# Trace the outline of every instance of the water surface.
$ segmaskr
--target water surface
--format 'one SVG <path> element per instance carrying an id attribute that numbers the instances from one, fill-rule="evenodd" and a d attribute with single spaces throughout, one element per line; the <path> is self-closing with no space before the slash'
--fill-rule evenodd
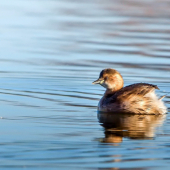
<path id="1" fill-rule="evenodd" d="M 144 1 L 96 0 L 91 1 L 51 0 L 42 1 L 38 0 L 12 1 L 6 0 L 0 4 L 0 14 L 1 18 L 0 27 L 1 36 L 0 75 L 1 79 L 0 90 L 0 120 L 1 124 L 0 153 L 0 169 L 119 169 L 126 170 L 135 169 L 148 170 L 152 169 L 156 170 L 169 169 L 170 158 L 169 153 L 170 129 L 169 115 L 161 117 L 153 117 L 132 116 L 117 118 L 112 130 L 108 131 L 98 123 L 96 106 L 104 91 L 103 87 L 91 85 L 92 81 L 97 79 L 100 71 L 104 68 L 110 67 L 119 70 L 124 77 L 125 85 L 139 82 L 154 83 L 161 89 L 157 92 L 159 96 L 169 93 L 170 83 L 169 79 L 170 67 L 170 20 L 169 1 L 163 0 Z M 164 100 L 169 108 L 169 94 Z M 107 117 L 102 117 L 105 121 Z"/>

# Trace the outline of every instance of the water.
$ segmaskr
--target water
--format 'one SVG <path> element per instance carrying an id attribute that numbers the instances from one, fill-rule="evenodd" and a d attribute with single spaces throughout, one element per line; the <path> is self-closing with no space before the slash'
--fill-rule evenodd
<path id="1" fill-rule="evenodd" d="M 117 120 L 110 131 L 105 131 L 98 121 L 96 109 L 97 104 L 104 91 L 103 87 L 91 85 L 92 81 L 96 80 L 101 70 L 108 67 L 114 68 L 120 71 L 124 78 L 126 85 L 133 83 L 142 82 L 157 84 L 160 89 L 159 96 L 169 93 L 170 53 L 170 19 L 170 3 L 166 0 L 139 1 L 128 0 L 124 1 L 116 0 L 96 0 L 90 1 L 64 0 L 60 1 L 54 0 L 42 1 L 38 0 L 12 1 L 1 1 L 0 10 L 1 21 L 0 26 L 1 37 L 0 74 L 1 79 L 0 90 L 0 120 L 1 124 L 0 153 L 0 169 L 119 169 L 126 170 L 135 169 L 148 170 L 152 169 L 156 170 L 169 169 L 170 159 L 169 155 L 170 147 L 170 120 L 169 115 L 163 116 L 125 116 L 116 118 L 99 115 L 99 121 Z M 169 94 L 164 100 L 169 108 Z"/>

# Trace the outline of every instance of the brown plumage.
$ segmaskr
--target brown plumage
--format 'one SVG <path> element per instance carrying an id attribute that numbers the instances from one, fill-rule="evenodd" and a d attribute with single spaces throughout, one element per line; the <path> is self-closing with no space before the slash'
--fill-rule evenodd
<path id="1" fill-rule="evenodd" d="M 99 103 L 98 108 L 99 111 L 114 112 L 129 112 L 137 114 L 139 113 L 146 114 L 161 114 L 166 113 L 167 110 L 164 104 L 161 100 L 163 98 L 162 96 L 159 100 L 155 93 L 155 89 L 160 89 L 155 85 L 144 83 L 140 83 L 134 84 L 124 87 L 123 86 L 123 79 L 120 73 L 117 71 L 113 69 L 103 69 L 99 75 L 99 79 L 93 82 L 93 84 L 99 84 L 106 88 L 106 91 L 104 95 L 101 99 Z"/>

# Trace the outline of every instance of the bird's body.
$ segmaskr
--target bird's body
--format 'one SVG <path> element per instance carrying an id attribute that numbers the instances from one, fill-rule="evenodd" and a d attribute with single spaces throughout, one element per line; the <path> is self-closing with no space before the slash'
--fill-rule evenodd
<path id="1" fill-rule="evenodd" d="M 162 98 L 159 99 L 155 93 L 155 89 L 160 89 L 155 85 L 144 83 L 140 83 L 134 84 L 124 87 L 123 86 L 123 79 L 119 72 L 113 69 L 104 69 L 100 74 L 99 79 L 92 83 L 95 84 L 99 84 L 105 87 L 106 91 L 104 95 L 99 102 L 98 107 L 98 111 L 109 112 L 125 112 L 139 114 L 163 114 L 167 112 L 167 108 L 166 107 L 162 101 Z"/>

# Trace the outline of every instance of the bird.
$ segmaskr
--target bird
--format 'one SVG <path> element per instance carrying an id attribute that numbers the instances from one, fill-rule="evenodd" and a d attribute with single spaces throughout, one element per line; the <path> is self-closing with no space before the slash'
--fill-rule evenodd
<path id="1" fill-rule="evenodd" d="M 145 83 L 138 83 L 129 85 L 125 87 L 123 87 L 124 85 L 124 81 L 122 76 L 117 70 L 110 68 L 106 68 L 100 72 L 99 77 L 97 80 L 92 83 L 93 84 L 99 84 L 105 88 L 106 88 L 106 90 L 103 96 L 100 100 L 98 104 L 98 111 L 101 112 L 119 112 L 123 113 L 144 114 L 164 114 L 167 112 L 167 108 L 162 100 L 166 95 L 159 98 L 156 94 L 154 90 L 159 89 L 156 85 Z"/>

